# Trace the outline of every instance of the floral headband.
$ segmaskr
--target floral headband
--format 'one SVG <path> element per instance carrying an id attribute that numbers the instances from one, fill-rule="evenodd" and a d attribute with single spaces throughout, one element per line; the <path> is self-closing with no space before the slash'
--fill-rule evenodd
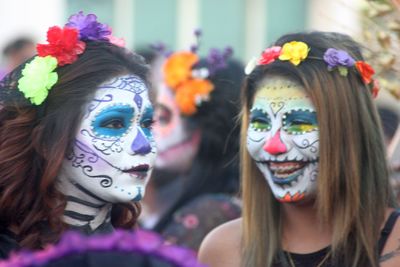
<path id="1" fill-rule="evenodd" d="M 330 48 L 325 51 L 323 58 L 324 62 L 327 64 L 328 71 L 334 71 L 336 68 L 342 76 L 347 76 L 349 68 L 355 68 L 360 75 L 363 81 L 367 85 L 373 83 L 372 95 L 375 99 L 379 91 L 378 81 L 373 79 L 372 76 L 376 73 L 370 65 L 363 61 L 355 61 L 346 51 L 333 48 Z M 266 65 L 271 63 L 278 59 L 282 61 L 288 61 L 297 66 L 303 61 L 308 58 L 320 59 L 308 56 L 310 49 L 306 43 L 297 41 L 292 41 L 284 44 L 281 48 L 280 46 L 275 46 L 265 49 L 259 59 L 253 58 L 247 65 L 245 69 L 246 75 L 249 75 L 257 65 Z"/>
<path id="2" fill-rule="evenodd" d="M 97 22 L 97 16 L 93 14 L 84 15 L 82 11 L 77 14 L 72 15 L 69 19 L 67 24 L 62 28 L 56 26 L 50 27 L 47 33 L 47 40 L 48 44 L 37 44 L 37 54 L 30 63 L 27 63 L 22 71 L 22 76 L 18 81 L 18 90 L 22 92 L 26 98 L 34 105 L 40 105 L 47 98 L 48 92 L 58 81 L 58 74 L 54 71 L 58 66 L 62 66 L 73 63 L 78 59 L 78 55 L 82 54 L 85 50 L 87 41 L 104 41 L 112 43 L 118 46 L 124 46 L 124 40 L 112 36 L 112 29 L 105 24 Z"/>
<path id="3" fill-rule="evenodd" d="M 227 47 L 222 51 L 215 48 L 211 49 L 206 59 L 207 66 L 199 68 L 195 65 L 199 63 L 200 57 L 196 54 L 199 44 L 199 38 L 201 35 L 201 30 L 196 30 L 194 34 L 195 34 L 197 40 L 196 44 L 192 45 L 190 51 L 180 51 L 172 53 L 164 53 L 167 57 L 166 61 L 163 67 L 164 80 L 166 84 L 175 94 L 175 100 L 182 114 L 188 116 L 195 114 L 202 102 L 209 100 L 210 94 L 213 90 L 214 86 L 211 81 L 207 78 L 212 75 L 218 70 L 226 67 L 226 62 L 233 53 L 233 50 L 229 47 Z M 165 49 L 164 45 L 159 45 L 153 48 L 163 53 Z"/>

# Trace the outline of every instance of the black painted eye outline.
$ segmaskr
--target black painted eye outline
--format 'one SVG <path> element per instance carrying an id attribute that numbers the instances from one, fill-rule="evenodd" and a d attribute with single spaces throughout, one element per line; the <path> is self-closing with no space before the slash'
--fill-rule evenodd
<path id="1" fill-rule="evenodd" d="M 250 122 L 249 124 L 251 128 L 258 132 L 266 132 L 270 130 L 271 130 L 272 126 L 271 119 L 269 115 L 267 113 L 260 109 L 255 109 L 251 111 L 250 118 Z"/>
<path id="2" fill-rule="evenodd" d="M 312 110 L 304 109 L 298 109 L 296 110 L 292 110 L 284 114 L 282 117 L 283 130 L 284 130 L 289 134 L 295 135 L 299 135 L 307 133 L 318 130 L 318 125 L 316 112 Z"/>

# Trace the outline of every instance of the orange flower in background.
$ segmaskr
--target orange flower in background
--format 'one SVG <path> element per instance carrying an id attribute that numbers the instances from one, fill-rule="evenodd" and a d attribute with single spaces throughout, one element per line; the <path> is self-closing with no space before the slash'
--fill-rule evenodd
<path id="1" fill-rule="evenodd" d="M 365 84 L 369 84 L 372 80 L 372 76 L 373 76 L 375 72 L 373 68 L 368 64 L 365 62 L 361 61 L 357 61 L 355 64 L 357 69 L 362 77 L 363 80 Z"/>
<path id="2" fill-rule="evenodd" d="M 189 52 L 176 52 L 169 57 L 166 61 L 164 65 L 164 71 L 165 81 L 168 87 L 169 87 L 173 90 L 177 90 L 177 87 L 183 82 L 191 78 L 192 66 L 200 60 L 197 55 L 193 53 Z"/>
<path id="3" fill-rule="evenodd" d="M 214 88 L 213 84 L 209 81 L 204 79 L 190 79 L 181 84 L 177 89 L 175 98 L 179 108 L 182 114 L 189 116 L 193 114 L 197 111 L 197 100 L 204 100 L 208 98 L 209 94 Z"/>

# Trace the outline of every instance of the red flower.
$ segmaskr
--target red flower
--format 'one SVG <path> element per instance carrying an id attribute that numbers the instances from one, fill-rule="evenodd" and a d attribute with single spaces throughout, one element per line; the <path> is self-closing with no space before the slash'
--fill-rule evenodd
<path id="1" fill-rule="evenodd" d="M 372 80 L 372 77 L 375 72 L 373 68 L 368 64 L 362 61 L 357 61 L 355 64 L 357 69 L 362 77 L 363 80 L 365 84 L 369 84 Z"/>
<path id="2" fill-rule="evenodd" d="M 85 47 L 85 43 L 79 40 L 79 33 L 77 29 L 73 28 L 68 28 L 66 27 L 62 29 L 58 26 L 50 27 L 47 33 L 47 40 L 49 44 L 38 44 L 37 46 L 38 56 L 44 57 L 49 55 L 57 58 L 58 66 L 62 66 L 66 64 L 70 64 L 77 60 L 78 55 L 84 52 Z"/>
<path id="3" fill-rule="evenodd" d="M 258 64 L 263 65 L 268 64 L 276 60 L 280 55 L 281 51 L 281 47 L 277 46 L 273 46 L 275 47 L 271 47 L 264 50 L 259 60 Z"/>

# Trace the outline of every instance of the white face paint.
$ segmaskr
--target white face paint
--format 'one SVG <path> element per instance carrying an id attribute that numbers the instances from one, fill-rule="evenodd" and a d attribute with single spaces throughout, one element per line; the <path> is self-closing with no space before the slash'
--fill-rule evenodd
<path id="1" fill-rule="evenodd" d="M 156 168 L 182 172 L 186 171 L 190 168 L 194 158 L 197 153 L 200 140 L 200 133 L 197 129 L 193 132 L 189 132 L 186 125 L 187 121 L 181 116 L 180 111 L 176 103 L 173 92 L 163 84 L 160 84 L 158 88 L 157 97 L 157 103 L 155 115 L 154 134 L 158 150 L 158 156 L 155 164 Z"/>
<path id="2" fill-rule="evenodd" d="M 126 75 L 111 80 L 100 86 L 91 102 L 87 105 L 75 139 L 73 144 L 72 153 L 64 160 L 60 177 L 65 177 L 82 189 L 90 194 L 107 202 L 118 203 L 133 201 L 138 201 L 144 196 L 145 190 L 156 156 L 156 149 L 151 130 L 153 119 L 153 109 L 148 96 L 148 89 L 141 79 L 132 75 Z"/>
<path id="3" fill-rule="evenodd" d="M 282 78 L 269 79 L 260 86 L 255 94 L 254 103 L 250 112 L 250 117 L 247 135 L 247 147 L 250 154 L 265 177 L 275 197 L 282 202 L 296 202 L 315 196 L 316 188 L 316 180 L 318 173 L 319 143 L 319 134 L 315 109 L 311 101 L 305 93 L 303 88 L 297 84 Z"/>

